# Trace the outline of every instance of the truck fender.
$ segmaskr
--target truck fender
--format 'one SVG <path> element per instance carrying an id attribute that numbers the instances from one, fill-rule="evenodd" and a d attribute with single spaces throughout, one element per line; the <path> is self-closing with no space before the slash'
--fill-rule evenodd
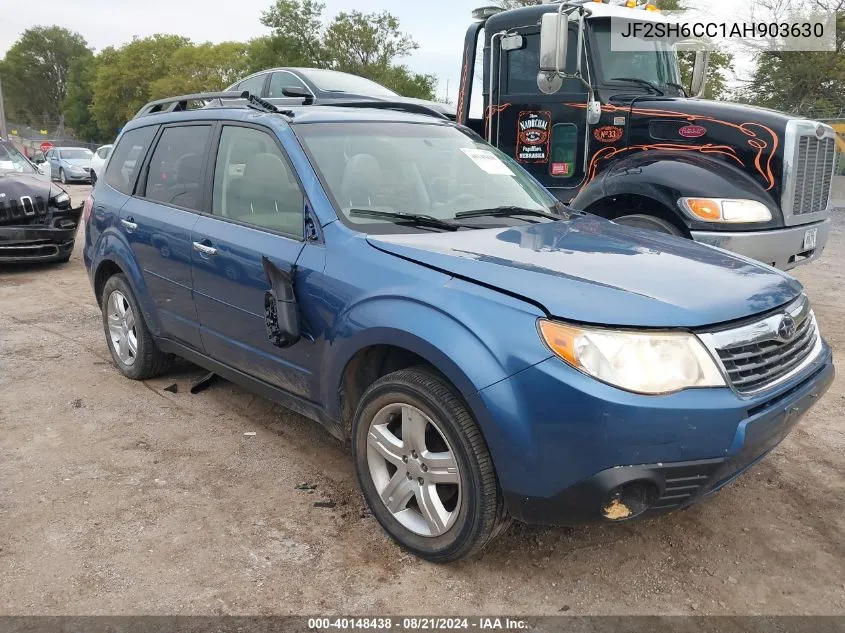
<path id="1" fill-rule="evenodd" d="M 768 206 L 775 219 L 780 213 L 778 204 L 755 178 L 730 161 L 695 152 L 676 152 L 661 150 L 641 151 L 618 161 L 602 173 L 600 177 L 587 185 L 572 202 L 572 206 L 579 209 L 601 208 L 606 211 L 609 203 L 614 197 L 633 196 L 651 201 L 670 212 L 685 225 L 697 224 L 684 215 L 677 204 L 681 197 L 735 198 L 760 201 Z M 606 217 L 619 217 L 629 212 L 623 207 L 609 214 L 599 213 Z"/>
<path id="2" fill-rule="evenodd" d="M 161 336 L 164 332 L 147 288 L 142 271 L 138 265 L 130 246 L 119 232 L 115 230 L 106 230 L 100 236 L 94 248 L 92 259 L 92 282 L 97 279 L 98 274 L 102 267 L 111 263 L 121 269 L 127 280 L 142 310 L 143 316 L 146 324 L 154 336 Z"/>

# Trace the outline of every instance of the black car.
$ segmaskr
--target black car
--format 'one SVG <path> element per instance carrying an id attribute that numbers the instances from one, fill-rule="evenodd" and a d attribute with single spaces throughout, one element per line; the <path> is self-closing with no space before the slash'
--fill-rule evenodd
<path id="1" fill-rule="evenodd" d="M 277 106 L 289 106 L 307 103 L 325 103 L 329 101 L 382 101 L 408 103 L 426 107 L 453 120 L 457 117 L 455 107 L 445 103 L 401 96 L 389 89 L 366 78 L 351 74 L 327 69 L 285 67 L 264 70 L 249 76 L 227 88 L 226 92 L 240 92 L 247 91 L 251 94 L 262 98 Z"/>
<path id="2" fill-rule="evenodd" d="M 65 262 L 71 257 L 82 208 L 72 208 L 70 197 L 62 188 L 52 183 L 10 142 L 0 140 L 0 263 L 33 262 Z"/>

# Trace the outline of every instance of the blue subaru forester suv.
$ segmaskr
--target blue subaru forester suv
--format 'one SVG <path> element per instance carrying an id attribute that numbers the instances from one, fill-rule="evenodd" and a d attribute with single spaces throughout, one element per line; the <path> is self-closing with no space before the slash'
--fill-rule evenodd
<path id="1" fill-rule="evenodd" d="M 190 110 L 187 98 L 160 103 L 126 125 L 85 209 L 85 259 L 114 362 L 127 378 L 142 380 L 162 373 L 176 355 L 320 422 L 337 438 L 348 440 L 364 497 L 383 528 L 406 549 L 431 561 L 452 561 L 478 551 L 514 519 L 535 523 L 567 524 L 623 521 L 687 506 L 721 488 L 777 445 L 833 382 L 833 360 L 800 283 L 774 269 L 734 254 L 673 237 L 626 227 L 563 207 L 513 160 L 459 125 L 436 116 L 402 111 L 403 105 L 343 107 L 307 106 L 284 112 L 253 98 Z"/>

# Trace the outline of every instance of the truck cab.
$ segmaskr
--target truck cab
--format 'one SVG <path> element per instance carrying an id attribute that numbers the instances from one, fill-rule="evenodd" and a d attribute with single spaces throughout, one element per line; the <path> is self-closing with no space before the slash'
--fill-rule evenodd
<path id="1" fill-rule="evenodd" d="M 837 161 L 836 134 L 830 126 L 770 110 L 701 98 L 706 84 L 708 53 L 696 51 L 695 73 L 689 86 L 682 86 L 677 42 L 655 41 L 635 52 L 611 50 L 611 19 L 662 23 L 673 20 L 651 5 L 632 0 L 619 4 L 590 0 L 569 0 L 503 11 L 492 6 L 475 10 L 465 41 L 457 118 L 519 162 L 560 200 L 574 207 L 627 225 L 681 236 L 740 253 L 785 270 L 820 257 L 830 232 L 830 191 Z M 475 65 L 482 42 L 480 69 Z M 480 98 L 483 108 L 471 108 Z"/>

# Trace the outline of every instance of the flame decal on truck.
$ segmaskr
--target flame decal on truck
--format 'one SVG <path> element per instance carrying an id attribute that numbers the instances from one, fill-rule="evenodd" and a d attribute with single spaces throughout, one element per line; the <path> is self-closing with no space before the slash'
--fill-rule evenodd
<path id="1" fill-rule="evenodd" d="M 771 166 L 780 143 L 779 137 L 771 128 L 755 122 L 733 123 L 708 116 L 692 115 L 688 113 L 645 108 L 629 108 L 607 104 L 602 106 L 602 113 L 629 112 L 647 117 L 685 119 L 692 125 L 702 122 L 708 122 L 736 129 L 748 137 L 747 144 L 756 151 L 754 166 L 767 185 L 766 192 L 775 188 L 777 182 Z M 654 149 L 668 149 L 672 151 L 695 151 L 703 153 L 719 153 L 728 155 L 745 168 L 745 165 L 737 155 L 734 149 L 728 146 L 701 145 L 697 146 L 663 144 L 635 146 L 622 151 L 637 149 L 643 150 Z M 594 155 L 587 174 L 588 182 L 595 177 L 597 169 L 597 160 L 615 155 L 601 150 Z M 587 105 L 583 103 L 564 103 L 568 107 L 586 109 Z M 764 157 L 768 149 L 768 156 Z"/>

